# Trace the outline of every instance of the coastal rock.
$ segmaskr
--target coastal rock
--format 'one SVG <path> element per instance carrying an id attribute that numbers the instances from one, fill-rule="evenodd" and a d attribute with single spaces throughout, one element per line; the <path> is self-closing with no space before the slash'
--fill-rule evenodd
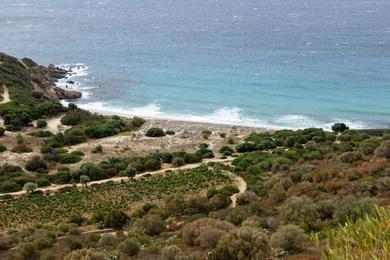
<path id="1" fill-rule="evenodd" d="M 62 99 L 76 99 L 82 96 L 81 92 L 65 90 L 56 86 L 57 80 L 68 77 L 71 72 L 70 70 L 63 69 L 51 64 L 46 67 L 40 65 L 28 58 L 18 59 L 4 53 L 0 53 L 0 65 L 4 68 L 0 68 L 0 79 L 4 79 L 4 84 L 9 85 L 16 84 L 18 87 L 23 88 L 30 89 L 36 93 L 40 93 L 42 98 L 55 100 Z M 75 84 L 74 81 L 69 80 L 68 84 Z"/>
<path id="2" fill-rule="evenodd" d="M 60 100 L 67 99 L 77 99 L 82 97 L 82 93 L 77 91 L 73 91 L 65 90 L 61 88 L 57 87 L 54 87 L 54 90 L 56 95 Z"/>

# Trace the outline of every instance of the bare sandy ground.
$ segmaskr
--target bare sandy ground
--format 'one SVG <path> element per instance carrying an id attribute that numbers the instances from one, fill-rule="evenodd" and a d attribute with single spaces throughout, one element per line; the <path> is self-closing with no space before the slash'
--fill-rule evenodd
<path id="1" fill-rule="evenodd" d="M 3 87 L 2 101 L 1 99 L 0 104 L 4 104 L 9 102 L 11 101 L 10 98 L 8 88 L 3 84 L 2 88 Z"/>

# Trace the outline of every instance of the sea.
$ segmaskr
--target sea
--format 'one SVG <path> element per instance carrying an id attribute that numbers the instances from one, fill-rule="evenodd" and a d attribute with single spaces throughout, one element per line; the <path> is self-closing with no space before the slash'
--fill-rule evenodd
<path id="1" fill-rule="evenodd" d="M 0 0 L 0 51 L 19 57 L 29 57 L 41 64 L 55 64 L 73 71 L 67 80 L 59 82 L 61 87 L 83 91 L 83 98 L 75 102 L 80 107 L 96 111 L 148 117 L 292 129 L 315 127 L 329 128 L 335 122 L 345 122 L 352 128 L 377 128 L 390 127 L 390 0 Z M 76 84 L 68 84 L 69 79 Z"/>

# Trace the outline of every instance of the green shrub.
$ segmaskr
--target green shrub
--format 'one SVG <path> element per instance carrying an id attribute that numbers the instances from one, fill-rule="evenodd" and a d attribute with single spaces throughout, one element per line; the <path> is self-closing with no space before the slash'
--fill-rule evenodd
<path id="1" fill-rule="evenodd" d="M 34 131 L 29 133 L 29 135 L 36 137 L 43 138 L 45 138 L 53 136 L 53 133 L 49 131 L 40 130 L 38 131 Z"/>
<path id="2" fill-rule="evenodd" d="M 350 128 L 344 123 L 336 123 L 332 126 L 332 130 L 335 132 L 342 132 L 347 130 Z"/>
<path id="3" fill-rule="evenodd" d="M 37 127 L 39 128 L 43 128 L 47 127 L 47 121 L 42 119 L 39 119 L 37 122 Z"/>
<path id="4" fill-rule="evenodd" d="M 312 199 L 306 196 L 297 197 L 293 196 L 288 198 L 283 205 L 281 210 L 281 214 L 282 220 L 284 224 L 294 224 L 299 226 L 305 230 L 305 231 L 316 230 L 318 227 L 319 214 L 318 214 L 316 206 L 312 200 Z"/>
<path id="5" fill-rule="evenodd" d="M 151 137 L 161 137 L 165 136 L 165 133 L 161 128 L 153 127 L 149 129 L 148 129 L 146 133 L 146 136 Z"/>
<path id="6" fill-rule="evenodd" d="M 228 146 L 224 146 L 220 148 L 219 152 L 224 155 L 227 156 L 231 156 L 234 152 L 234 150 Z"/>
<path id="7" fill-rule="evenodd" d="M 103 151 L 103 146 L 101 145 L 99 145 L 95 147 L 92 151 L 92 153 L 102 153 Z"/>
<path id="8" fill-rule="evenodd" d="M 7 149 L 4 145 L 0 144 L 0 153 L 1 153 L 7 150 Z"/>
<path id="9" fill-rule="evenodd" d="M 379 147 L 375 150 L 375 154 L 380 157 L 389 158 L 390 158 L 390 140 L 386 140 L 382 142 Z"/>
<path id="10" fill-rule="evenodd" d="M 16 153 L 31 153 L 33 151 L 32 148 L 24 144 L 20 144 L 16 146 L 11 150 L 11 152 Z"/>
<path id="11" fill-rule="evenodd" d="M 346 163 L 352 163 L 356 161 L 362 160 L 363 158 L 362 154 L 359 152 L 355 151 L 353 152 L 349 152 L 343 153 L 340 157 L 340 161 Z"/>
<path id="12" fill-rule="evenodd" d="M 168 130 L 164 133 L 167 135 L 175 135 L 175 132 L 172 130 Z"/>
<path id="13" fill-rule="evenodd" d="M 6 181 L 8 180 L 0 182 L 0 191 L 1 193 L 5 193 L 14 192 L 22 190 L 22 186 L 17 183 L 16 183 L 12 181 Z"/>
<path id="14" fill-rule="evenodd" d="M 175 157 L 174 159 L 173 157 L 172 164 L 176 167 L 180 167 L 184 165 L 185 165 L 185 160 L 181 157 Z"/>
<path id="15" fill-rule="evenodd" d="M 233 230 L 229 233 L 221 238 L 218 243 L 216 248 L 208 255 L 208 259 L 213 260 L 243 259 L 249 259 L 253 260 L 258 259 L 267 259 L 271 257 L 272 253 L 266 233 L 262 230 L 257 228 L 241 227 Z"/>
<path id="16" fill-rule="evenodd" d="M 36 247 L 34 243 L 30 242 L 24 242 L 19 244 L 16 250 L 17 254 L 23 259 L 38 259 L 38 252 Z"/>
<path id="17" fill-rule="evenodd" d="M 159 235 L 162 232 L 166 230 L 166 226 L 165 222 L 160 216 L 156 215 L 145 215 L 141 220 L 139 224 L 142 229 L 145 233 L 145 234 L 153 236 L 155 235 Z"/>
<path id="18" fill-rule="evenodd" d="M 139 241 L 135 238 L 131 237 L 126 239 L 118 245 L 118 248 L 120 251 L 128 256 L 133 256 L 137 254 L 140 249 L 141 245 Z"/>
<path id="19" fill-rule="evenodd" d="M 59 156 L 59 163 L 62 164 L 72 164 L 77 163 L 81 161 L 81 157 L 77 155 L 73 154 L 63 154 Z"/>
<path id="20" fill-rule="evenodd" d="M 5 130 L 3 127 L 0 127 L 0 137 L 3 136 L 4 136 Z"/>
<path id="21" fill-rule="evenodd" d="M 26 164 L 26 166 L 25 166 L 28 171 L 32 171 L 33 172 L 38 170 L 39 169 L 47 169 L 47 164 L 41 157 L 37 156 L 33 156 Z"/>
<path id="22" fill-rule="evenodd" d="M 291 224 L 279 227 L 277 231 L 271 235 L 271 245 L 275 248 L 281 249 L 290 253 L 298 253 L 304 251 L 308 242 L 308 239 L 304 231 L 299 227 L 295 225 Z"/>
<path id="23" fill-rule="evenodd" d="M 138 117 L 133 117 L 132 122 L 131 120 L 131 125 L 136 128 L 138 128 L 142 126 L 145 122 L 146 121 L 142 118 Z"/>
<path id="24" fill-rule="evenodd" d="M 350 220 L 355 221 L 359 218 L 367 214 L 371 214 L 374 209 L 374 200 L 368 197 L 357 199 L 351 196 L 348 196 L 338 204 L 334 216 L 333 221 L 334 219 L 335 224 L 343 224 Z"/>
<path id="25" fill-rule="evenodd" d="M 186 258 L 185 254 L 183 252 L 178 246 L 174 245 L 169 245 L 171 246 L 166 246 L 162 249 L 161 254 L 163 260 L 176 260 L 181 259 L 185 260 Z"/>
<path id="26" fill-rule="evenodd" d="M 250 152 L 258 150 L 257 146 L 255 145 L 257 144 L 246 142 L 243 143 L 238 145 L 237 145 L 235 149 L 236 149 L 237 152 L 241 153 Z"/>
<path id="27" fill-rule="evenodd" d="M 207 248 L 210 249 L 214 248 L 217 244 L 221 237 L 234 228 L 234 225 L 228 222 L 215 219 L 207 218 L 202 218 L 195 221 L 184 226 L 182 233 L 182 237 L 185 243 L 190 246 L 199 246 L 203 248 Z"/>
<path id="28" fill-rule="evenodd" d="M 110 228 L 118 229 L 122 229 L 124 225 L 128 222 L 129 218 L 127 214 L 125 212 L 118 210 L 112 210 L 105 215 L 103 219 L 103 223 L 105 227 Z"/>
<path id="29" fill-rule="evenodd" d="M 117 237 L 113 234 L 105 234 L 99 239 L 98 246 L 101 247 L 112 246 L 116 245 L 117 241 Z"/>

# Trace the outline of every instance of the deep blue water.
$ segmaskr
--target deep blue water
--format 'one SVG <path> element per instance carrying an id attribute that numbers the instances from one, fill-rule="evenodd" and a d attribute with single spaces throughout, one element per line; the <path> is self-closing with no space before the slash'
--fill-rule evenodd
<path id="1" fill-rule="evenodd" d="M 204 121 L 289 127 L 328 126 L 335 121 L 345 121 L 354 127 L 390 127 L 390 0 L 382 0 L 192 0 L 102 0 L 98 1 L 72 0 L 0 0 L 0 50 L 19 57 L 30 57 L 40 63 L 70 64 L 81 63 L 88 67 L 83 76 L 74 78 L 82 84 L 77 87 L 90 94 L 78 103 L 83 107 L 156 117 L 169 117 Z"/>

